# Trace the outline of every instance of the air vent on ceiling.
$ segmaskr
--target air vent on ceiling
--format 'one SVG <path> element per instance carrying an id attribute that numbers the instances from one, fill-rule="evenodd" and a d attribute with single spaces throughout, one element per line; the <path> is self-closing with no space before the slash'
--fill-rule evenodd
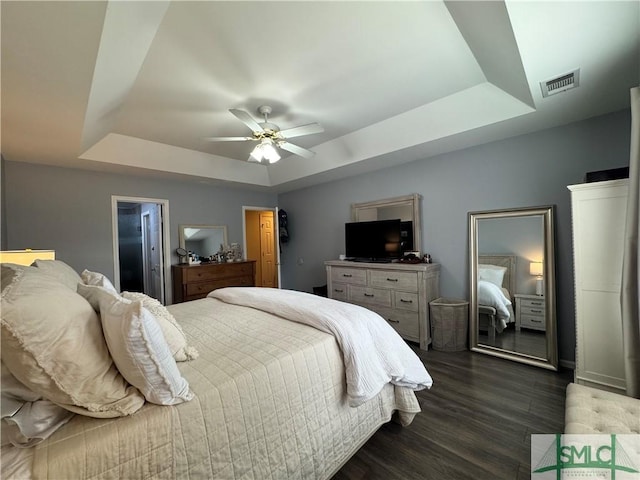
<path id="1" fill-rule="evenodd" d="M 580 69 L 576 69 L 568 73 L 547 81 L 540 82 L 543 97 L 546 97 L 575 88 L 579 86 L 579 77 Z"/>

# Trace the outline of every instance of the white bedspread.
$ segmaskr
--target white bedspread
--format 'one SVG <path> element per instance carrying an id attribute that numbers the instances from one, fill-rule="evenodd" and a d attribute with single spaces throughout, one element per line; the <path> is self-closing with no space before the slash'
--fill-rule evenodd
<path id="1" fill-rule="evenodd" d="M 133 415 L 114 419 L 97 419 L 78 415 L 42 443 L 30 449 L 19 449 L 28 470 L 11 470 L 5 463 L 11 458 L 2 451 L 2 478 L 105 480 L 109 479 L 224 480 L 327 480 L 384 423 L 389 421 L 396 411 L 403 426 L 409 424 L 420 409 L 415 393 L 409 389 L 387 384 L 376 397 L 356 408 L 350 407 L 347 402 L 344 366 L 339 346 L 333 335 L 251 308 L 228 304 L 212 297 L 169 306 L 185 333 L 189 343 L 200 352 L 199 358 L 177 364 L 195 395 L 194 400 L 175 406 L 146 405 Z M 8 477 L 7 472 L 20 472 Z"/>
<path id="2" fill-rule="evenodd" d="M 414 390 L 419 390 L 432 387 L 432 379 L 420 360 L 390 325 L 376 313 L 359 306 L 297 291 L 252 287 L 230 287 L 212 291 L 209 296 L 229 303 L 253 308 L 277 315 L 292 321 L 308 325 L 334 336 L 342 351 L 346 371 L 347 393 L 350 406 L 357 406 L 376 396 L 385 384 L 389 383 Z"/>
<path id="3" fill-rule="evenodd" d="M 495 326 L 498 332 L 501 332 L 511 320 L 511 311 L 509 307 L 512 303 L 500 287 L 490 282 L 482 280 L 478 280 L 478 301 L 480 304 L 490 306 L 496 309 L 496 316 L 499 321 Z"/>

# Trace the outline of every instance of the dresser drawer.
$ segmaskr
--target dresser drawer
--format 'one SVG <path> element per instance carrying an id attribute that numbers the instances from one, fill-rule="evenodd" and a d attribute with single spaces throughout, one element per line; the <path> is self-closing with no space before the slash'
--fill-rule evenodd
<path id="1" fill-rule="evenodd" d="M 527 298 L 521 298 L 520 300 L 521 304 L 521 308 L 531 308 L 540 310 L 544 311 L 545 303 L 545 302 L 544 298 L 537 299 Z"/>
<path id="2" fill-rule="evenodd" d="M 187 284 L 186 289 L 187 296 L 200 295 L 204 293 L 205 297 L 207 293 L 219 288 L 235 286 L 253 286 L 253 278 L 250 276 L 237 277 L 220 279 Z"/>
<path id="3" fill-rule="evenodd" d="M 417 293 L 395 291 L 393 294 L 394 299 L 393 304 L 395 308 L 410 311 L 417 312 L 419 309 L 419 297 Z"/>
<path id="4" fill-rule="evenodd" d="M 528 306 L 523 302 L 523 303 L 520 308 L 520 312 L 522 316 L 527 315 L 544 317 L 545 309 L 544 311 L 544 306 L 540 307 L 536 307 Z"/>
<path id="5" fill-rule="evenodd" d="M 331 270 L 331 278 L 333 282 L 338 282 L 351 284 L 356 285 L 366 285 L 367 281 L 366 270 L 361 269 L 336 267 Z"/>
<path id="6" fill-rule="evenodd" d="M 520 321 L 520 326 L 523 328 L 527 328 L 539 330 L 545 330 L 545 320 L 544 316 L 536 315 L 521 314 Z"/>
<path id="7" fill-rule="evenodd" d="M 343 301 L 347 301 L 348 296 L 347 291 L 348 293 L 348 285 L 340 283 L 335 283 L 332 285 L 332 289 L 329 293 L 329 297 L 333 299 Z"/>
<path id="8" fill-rule="evenodd" d="M 387 321 L 398 333 L 402 337 L 409 340 L 415 341 L 419 341 L 419 314 L 411 312 L 375 306 L 375 307 L 370 308 Z"/>
<path id="9" fill-rule="evenodd" d="M 249 263 L 228 263 L 224 264 L 219 264 L 212 268 L 208 265 L 199 266 L 192 268 L 186 270 L 186 283 L 241 276 L 253 274 L 253 265 Z"/>
<path id="10" fill-rule="evenodd" d="M 387 288 L 417 292 L 418 290 L 418 278 L 416 273 L 412 272 L 387 271 L 370 270 L 370 284 L 372 287 L 383 288 Z"/>
<path id="11" fill-rule="evenodd" d="M 392 306 L 391 297 L 391 291 L 383 289 L 367 288 L 356 286 L 352 286 L 350 289 L 349 301 L 360 304 L 369 305 L 374 305 L 390 307 Z"/>

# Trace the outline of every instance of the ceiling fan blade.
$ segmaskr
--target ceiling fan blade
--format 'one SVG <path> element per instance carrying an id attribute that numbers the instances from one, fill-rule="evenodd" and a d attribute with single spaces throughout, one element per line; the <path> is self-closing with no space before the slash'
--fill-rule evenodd
<path id="1" fill-rule="evenodd" d="M 310 124 L 304 125 L 280 131 L 280 134 L 285 138 L 293 138 L 299 136 L 307 135 L 312 134 L 324 132 L 324 128 L 320 124 L 316 123 L 312 123 Z"/>
<path id="2" fill-rule="evenodd" d="M 293 144 L 288 142 L 282 141 L 278 143 L 278 147 L 297 155 L 306 158 L 312 158 L 315 154 L 315 152 Z"/>
<path id="3" fill-rule="evenodd" d="M 257 140 L 253 137 L 208 137 L 203 139 L 206 141 L 219 142 L 247 141 L 252 140 Z"/>
<path id="4" fill-rule="evenodd" d="M 264 131 L 262 127 L 245 111 L 236 109 L 230 109 L 229 111 L 252 130 L 254 132 L 262 132 Z"/>

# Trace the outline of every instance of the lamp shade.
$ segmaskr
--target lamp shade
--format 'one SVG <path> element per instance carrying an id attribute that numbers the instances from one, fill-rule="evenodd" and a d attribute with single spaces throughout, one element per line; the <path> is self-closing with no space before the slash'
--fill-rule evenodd
<path id="1" fill-rule="evenodd" d="M 0 263 L 10 263 L 29 266 L 36 260 L 40 259 L 43 260 L 55 260 L 55 250 L 35 250 L 27 249 L 25 250 L 0 251 Z"/>
<path id="2" fill-rule="evenodd" d="M 543 263 L 541 262 L 530 262 L 530 274 L 535 276 L 539 276 L 543 275 Z"/>

